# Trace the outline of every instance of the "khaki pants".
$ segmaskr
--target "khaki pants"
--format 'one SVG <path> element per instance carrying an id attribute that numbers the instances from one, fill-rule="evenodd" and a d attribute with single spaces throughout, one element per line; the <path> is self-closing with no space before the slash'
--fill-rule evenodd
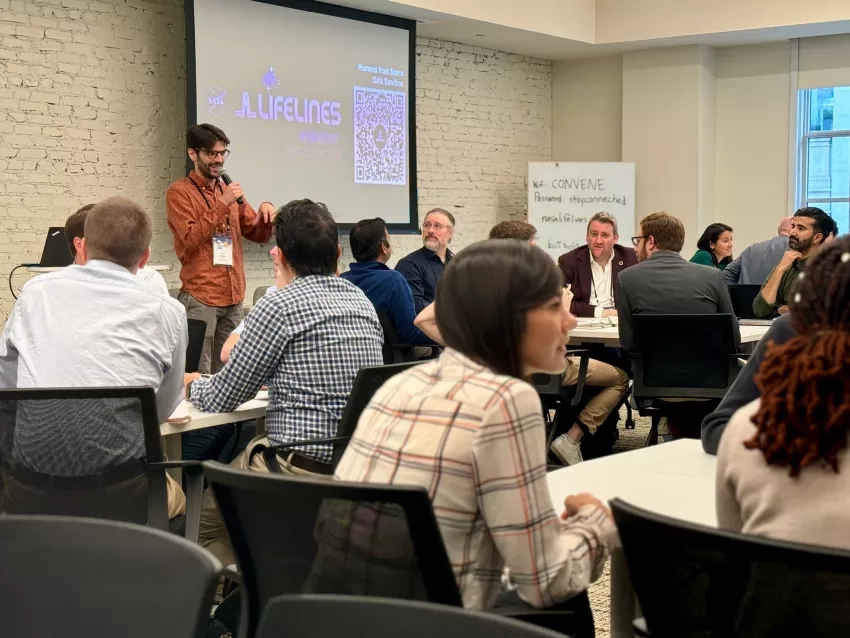
<path id="1" fill-rule="evenodd" d="M 212 553 L 227 566 L 235 563 L 235 559 L 220 512 L 214 498 L 212 489 L 206 489 L 202 503 L 199 534 L 199 544 Z M 262 454 L 258 453 L 251 458 L 251 452 L 259 445 L 268 446 L 269 442 L 266 436 L 260 436 L 255 438 L 248 444 L 247 448 L 230 463 L 231 467 L 242 470 L 250 470 L 269 473 L 269 469 Z M 285 459 L 279 456 L 278 461 L 281 471 L 288 474 L 321 478 L 332 479 L 332 475 L 315 474 L 293 466 Z"/>
<path id="2" fill-rule="evenodd" d="M 222 347 L 228 337 L 244 318 L 244 309 L 241 303 L 223 307 L 207 306 L 186 292 L 180 291 L 178 299 L 186 309 L 187 318 L 201 320 L 206 322 L 206 329 L 204 346 L 198 371 L 203 374 L 215 373 L 222 367 L 221 356 Z"/>
<path id="3" fill-rule="evenodd" d="M 594 359 L 590 359 L 588 364 L 585 385 L 604 388 L 587 402 L 578 419 L 592 434 L 605 421 L 608 416 L 617 406 L 629 388 L 629 379 L 626 373 L 618 368 Z M 570 386 L 577 384 L 579 376 L 580 358 L 567 356 L 565 374 L 561 385 Z"/>

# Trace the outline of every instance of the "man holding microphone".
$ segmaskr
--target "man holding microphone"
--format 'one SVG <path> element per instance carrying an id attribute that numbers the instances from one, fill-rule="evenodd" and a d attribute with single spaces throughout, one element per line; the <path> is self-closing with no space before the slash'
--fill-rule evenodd
<path id="1" fill-rule="evenodd" d="M 165 193 L 168 225 L 172 233 L 175 252 L 181 263 L 181 290 L 178 299 L 186 308 L 188 318 L 204 320 L 207 324 L 205 342 L 199 370 L 204 373 L 216 372 L 221 366 L 220 351 L 227 337 L 242 320 L 245 291 L 245 279 L 241 238 L 264 244 L 272 237 L 275 208 L 270 202 L 263 202 L 256 211 L 244 199 L 240 184 L 230 181 L 223 168 L 229 140 L 222 130 L 210 124 L 200 124 L 189 128 L 187 135 L 187 152 L 195 167 L 188 176 L 173 183 Z"/>

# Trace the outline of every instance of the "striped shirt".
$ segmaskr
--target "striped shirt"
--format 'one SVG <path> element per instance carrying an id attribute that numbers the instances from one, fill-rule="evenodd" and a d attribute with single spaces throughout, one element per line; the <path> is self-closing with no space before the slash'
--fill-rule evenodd
<path id="1" fill-rule="evenodd" d="M 503 568 L 508 567 L 522 597 L 536 608 L 549 607 L 580 592 L 601 575 L 609 550 L 616 539 L 615 526 L 603 509 L 588 504 L 565 523 L 554 512 L 546 478 L 545 433 L 540 400 L 533 387 L 516 378 L 498 375 L 449 348 L 437 359 L 396 375 L 381 387 L 362 415 L 352 439 L 336 471 L 336 478 L 351 481 L 421 486 L 429 492 L 441 532 L 466 608 L 488 608 L 500 593 Z"/>
<path id="2" fill-rule="evenodd" d="M 269 403 L 266 415 L 266 426 L 269 439 L 275 445 L 335 436 L 357 372 L 361 367 L 382 365 L 383 332 L 374 308 L 360 289 L 345 280 L 332 276 L 309 276 L 297 278 L 286 286 L 262 297 L 246 318 L 244 330 L 226 365 L 213 378 L 195 380 L 190 387 L 190 400 L 199 409 L 210 412 L 228 412 L 254 397 L 263 384 L 269 386 Z M 300 446 L 297 451 L 320 462 L 331 463 L 332 445 Z"/>

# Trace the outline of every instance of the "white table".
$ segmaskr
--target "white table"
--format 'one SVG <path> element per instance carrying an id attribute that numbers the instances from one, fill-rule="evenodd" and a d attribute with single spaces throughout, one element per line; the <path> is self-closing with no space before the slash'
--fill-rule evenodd
<path id="1" fill-rule="evenodd" d="M 584 325 L 580 325 L 575 329 L 570 331 L 569 336 L 571 345 L 578 345 L 581 343 L 601 343 L 609 347 L 619 347 L 619 328 L 615 326 L 611 327 L 599 327 Z M 754 343 L 759 341 L 769 328 L 769 326 L 750 326 L 740 325 L 741 339 L 741 343 Z"/>
<path id="2" fill-rule="evenodd" d="M 62 270 L 65 267 L 51 267 L 29 266 L 25 269 L 29 272 L 37 274 L 55 272 Z M 172 269 L 172 264 L 149 264 L 147 267 L 159 272 L 166 272 Z"/>
<path id="3" fill-rule="evenodd" d="M 715 474 L 716 458 L 704 453 L 699 440 L 680 440 L 655 446 L 626 452 L 588 461 L 550 473 L 548 481 L 555 512 L 563 511 L 565 497 L 570 494 L 588 492 L 606 502 L 615 497 L 653 512 L 699 524 L 716 527 L 715 500 Z M 635 598 L 622 549 L 614 550 L 611 559 L 610 579 L 611 638 L 633 638 L 632 622 L 635 616 Z"/>
<path id="4" fill-rule="evenodd" d="M 267 393 L 262 393 L 265 397 L 255 399 L 242 404 L 232 412 L 226 413 L 207 413 L 199 410 L 189 404 L 189 413 L 192 419 L 187 422 L 178 424 L 166 422 L 159 425 L 163 442 L 163 450 L 167 458 L 171 460 L 182 460 L 182 444 L 181 437 L 182 433 L 225 424 L 265 418 L 268 402 Z M 179 470 L 172 472 L 179 481 Z"/>

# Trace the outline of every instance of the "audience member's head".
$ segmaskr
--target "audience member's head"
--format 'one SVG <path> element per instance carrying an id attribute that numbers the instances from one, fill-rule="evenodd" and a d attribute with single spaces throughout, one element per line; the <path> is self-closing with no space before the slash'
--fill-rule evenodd
<path id="1" fill-rule="evenodd" d="M 791 229 L 788 242 L 789 249 L 798 251 L 805 257 L 809 257 L 817 251 L 823 243 L 837 234 L 837 227 L 833 219 L 820 208 L 812 207 L 805 207 L 796 211 L 791 222 Z"/>
<path id="2" fill-rule="evenodd" d="M 814 256 L 795 284 L 790 305 L 791 321 L 797 336 L 782 344 L 769 346 L 756 381 L 761 391 L 761 405 L 752 420 L 758 431 L 754 438 L 745 444 L 748 448 L 761 450 L 768 464 L 788 467 L 793 477 L 808 465 L 824 462 L 837 472 L 837 456 L 846 447 L 850 425 L 850 327 L 850 237 L 834 240 Z"/>
<path id="3" fill-rule="evenodd" d="M 514 240 L 489 240 L 474 244 L 460 252 L 449 264 L 438 284 L 435 311 L 437 325 L 445 344 L 498 373 L 523 378 L 534 372 L 559 373 L 564 369 L 565 348 L 569 330 L 576 324 L 563 300 L 563 277 L 553 260 L 539 248 Z"/>
<path id="4" fill-rule="evenodd" d="M 641 219 L 639 235 L 633 239 L 638 261 L 644 261 L 659 251 L 670 251 L 678 253 L 682 250 L 685 238 L 685 227 L 679 219 L 663 212 L 655 212 Z"/>
<path id="5" fill-rule="evenodd" d="M 610 260 L 613 254 L 614 245 L 619 241 L 619 238 L 616 219 L 607 212 L 599 212 L 592 216 L 587 226 L 586 241 L 593 258 L 599 260 Z"/>
<path id="6" fill-rule="evenodd" d="M 452 238 L 455 221 L 454 216 L 446 210 L 439 208 L 435 208 L 427 213 L 422 225 L 422 233 L 423 245 L 428 249 L 443 256 Z"/>
<path id="7" fill-rule="evenodd" d="M 353 256 L 358 263 L 376 261 L 386 264 L 392 254 L 389 235 L 386 224 L 382 218 L 375 218 L 358 221 L 351 229 L 349 235 L 349 242 Z"/>
<path id="8" fill-rule="evenodd" d="M 715 265 L 720 264 L 727 264 L 732 261 L 733 247 L 733 229 L 728 225 L 721 223 L 713 223 L 707 227 L 697 243 L 697 249 L 709 252 Z"/>
<path id="9" fill-rule="evenodd" d="M 79 252 L 84 234 L 84 227 L 88 213 L 96 204 L 88 204 L 83 206 L 66 219 L 64 230 L 67 243 L 75 264 L 79 265 L 83 265 L 82 259 Z"/>
<path id="10" fill-rule="evenodd" d="M 512 239 L 526 241 L 532 245 L 536 245 L 536 239 L 537 231 L 535 227 L 528 222 L 517 220 L 508 220 L 496 224 L 491 230 L 489 234 L 489 239 Z"/>
<path id="11" fill-rule="evenodd" d="M 273 255 L 284 279 L 288 283 L 298 276 L 303 277 L 312 275 L 331 276 L 336 274 L 340 250 L 336 223 L 325 205 L 308 199 L 292 201 L 280 208 L 275 221 L 277 251 Z"/>
<path id="12" fill-rule="evenodd" d="M 195 171 L 208 180 L 216 179 L 220 175 L 219 170 L 223 167 L 225 159 L 229 153 L 227 147 L 230 142 L 225 133 L 219 128 L 211 124 L 204 123 L 190 127 L 187 132 L 186 139 L 188 155 L 194 164 Z"/>
<path id="13" fill-rule="evenodd" d="M 112 262 L 122 266 L 134 274 L 147 263 L 150 256 L 150 244 L 152 236 L 152 224 L 149 216 L 140 205 L 125 197 L 114 196 L 95 204 L 88 212 L 85 220 L 83 239 L 80 245 L 79 255 L 82 264 L 92 260 L 102 260 Z"/>
<path id="14" fill-rule="evenodd" d="M 777 229 L 777 234 L 781 236 L 786 236 L 786 237 L 790 234 L 792 219 L 794 219 L 790 216 L 785 216 L 781 221 Z"/>

